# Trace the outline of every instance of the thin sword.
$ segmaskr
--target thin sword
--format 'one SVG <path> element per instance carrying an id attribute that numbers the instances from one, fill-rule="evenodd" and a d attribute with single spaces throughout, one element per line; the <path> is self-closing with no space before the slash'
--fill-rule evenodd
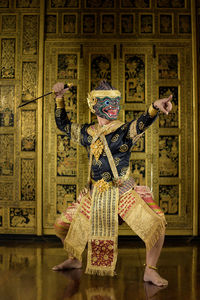
<path id="1" fill-rule="evenodd" d="M 53 93 L 54 93 L 54 91 L 50 91 L 52 92 L 49 92 L 43 95 L 32 100 L 26 102 L 18 106 L 18 108 L 28 105 L 28 104 L 33 102 L 39 99 L 49 95 Z M 64 89 L 68 89 L 66 88 L 70 89 L 71 88 L 73 84 L 71 83 L 66 84 L 64 85 Z"/>
<path id="2" fill-rule="evenodd" d="M 28 105 L 28 104 L 33 102 L 39 99 L 49 95 L 53 93 L 54 92 L 50 92 L 48 93 L 43 95 L 32 100 L 26 102 L 18 106 L 18 108 Z"/>

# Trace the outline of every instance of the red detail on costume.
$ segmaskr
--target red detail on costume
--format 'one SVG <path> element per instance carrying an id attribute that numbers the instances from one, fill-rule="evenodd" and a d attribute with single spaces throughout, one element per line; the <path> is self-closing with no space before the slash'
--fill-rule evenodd
<path id="1" fill-rule="evenodd" d="M 133 199 L 135 199 L 132 194 L 126 194 L 128 195 L 121 200 L 120 201 L 119 211 L 118 212 L 122 218 L 126 215 L 126 214 L 131 208 L 135 202 L 135 200 Z"/>
<path id="2" fill-rule="evenodd" d="M 99 266 L 104 267 L 111 266 L 114 256 L 114 242 L 111 240 L 92 240 L 91 243 L 92 250 L 91 263 L 94 266 Z"/>
<path id="3" fill-rule="evenodd" d="M 149 206 L 152 210 L 153 210 L 159 215 L 163 216 L 164 214 L 162 210 L 155 202 L 149 188 L 145 186 L 137 186 L 136 185 L 135 190 L 140 196 Z"/>

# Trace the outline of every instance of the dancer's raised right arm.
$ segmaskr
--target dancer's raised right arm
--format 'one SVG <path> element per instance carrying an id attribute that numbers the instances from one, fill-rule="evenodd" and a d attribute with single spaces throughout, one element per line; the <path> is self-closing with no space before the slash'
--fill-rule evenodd
<path id="1" fill-rule="evenodd" d="M 64 84 L 60 82 L 57 82 L 53 87 L 54 92 L 56 97 L 55 98 L 55 120 L 58 128 L 62 131 L 74 142 L 82 145 L 86 147 L 90 145 L 90 140 L 92 139 L 88 139 L 88 136 L 87 129 L 90 125 L 91 124 L 87 124 L 81 125 L 76 123 L 72 123 L 69 119 L 67 113 L 65 109 L 64 98 L 64 93 L 70 88 L 64 89 Z"/>

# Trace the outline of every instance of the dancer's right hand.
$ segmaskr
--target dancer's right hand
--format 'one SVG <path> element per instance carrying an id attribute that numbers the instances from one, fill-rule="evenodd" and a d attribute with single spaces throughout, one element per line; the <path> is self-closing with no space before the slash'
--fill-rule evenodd
<path id="1" fill-rule="evenodd" d="M 70 89 L 68 88 L 64 89 L 64 83 L 60 82 L 58 82 L 53 86 L 53 90 L 56 96 L 56 98 L 62 98 L 66 91 Z"/>

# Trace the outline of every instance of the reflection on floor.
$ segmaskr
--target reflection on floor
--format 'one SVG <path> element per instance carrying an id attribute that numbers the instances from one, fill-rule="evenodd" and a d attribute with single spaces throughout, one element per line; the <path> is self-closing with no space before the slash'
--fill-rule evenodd
<path id="1" fill-rule="evenodd" d="M 105 277 L 91 276 L 84 274 L 85 264 L 83 269 L 60 272 L 51 271 L 51 267 L 65 259 L 65 253 L 60 244 L 57 240 L 44 239 L 38 242 L 36 239 L 20 241 L 14 240 L 4 240 L 0 239 L 0 300 L 64 300 L 68 299 L 79 300 L 123 300 L 128 299 L 145 300 L 149 299 L 154 300 L 168 300 L 193 300 L 200 299 L 200 241 L 193 241 L 189 243 L 185 240 L 168 239 L 165 244 L 159 263 L 159 271 L 162 276 L 169 280 L 169 286 L 165 288 L 158 288 L 150 284 L 143 282 L 143 264 L 145 261 L 145 250 L 142 243 L 135 240 L 128 241 L 120 240 L 119 245 L 119 253 L 117 267 L 117 275 L 114 277 Z"/>

